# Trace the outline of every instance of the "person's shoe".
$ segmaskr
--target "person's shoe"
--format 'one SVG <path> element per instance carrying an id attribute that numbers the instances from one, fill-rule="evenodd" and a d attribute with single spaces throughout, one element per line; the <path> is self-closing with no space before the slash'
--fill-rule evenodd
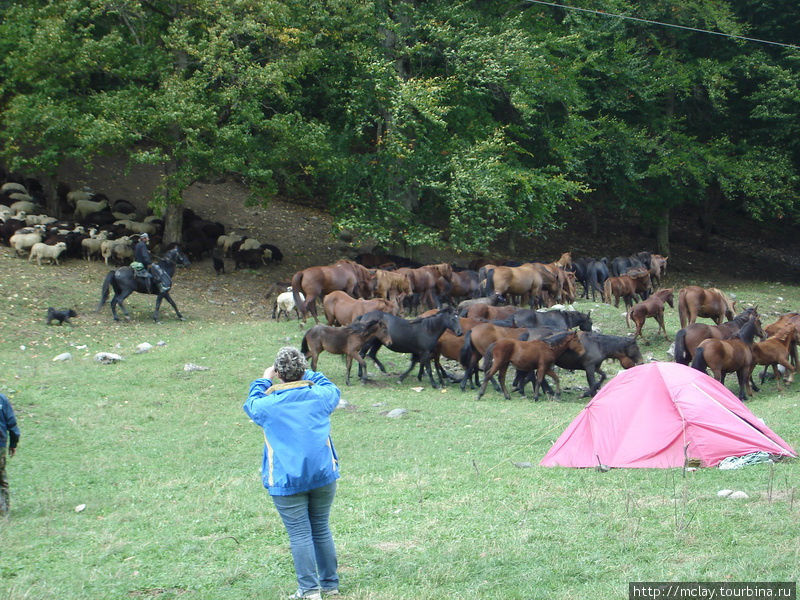
<path id="1" fill-rule="evenodd" d="M 325 596 L 336 596 L 340 595 L 339 589 L 335 588 L 333 589 L 328 589 L 330 590 L 323 589 L 322 591 L 322 595 Z"/>
<path id="2" fill-rule="evenodd" d="M 317 590 L 311 590 L 304 593 L 298 590 L 288 597 L 291 600 L 321 600 L 321 593 Z"/>

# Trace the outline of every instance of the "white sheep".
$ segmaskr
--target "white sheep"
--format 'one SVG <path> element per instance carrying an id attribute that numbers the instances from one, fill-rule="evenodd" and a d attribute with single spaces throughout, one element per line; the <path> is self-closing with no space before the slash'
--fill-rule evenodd
<path id="1" fill-rule="evenodd" d="M 244 238 L 243 236 L 236 234 L 220 235 L 217 240 L 217 246 L 222 248 L 224 254 L 229 255 L 231 245 L 236 242 L 243 240 Z"/>
<path id="2" fill-rule="evenodd" d="M 58 257 L 65 251 L 67 247 L 65 242 L 59 242 L 54 245 L 49 245 L 39 242 L 32 246 L 29 257 L 29 262 L 35 257 L 39 266 L 41 266 L 41 258 L 49 259 L 57 265 L 59 264 Z"/>
<path id="3" fill-rule="evenodd" d="M 242 243 L 239 249 L 243 251 L 245 250 L 260 249 L 261 243 L 257 239 L 253 238 L 246 238 Z M 271 253 L 270 256 L 271 259 Z"/>
<path id="4" fill-rule="evenodd" d="M 18 192 L 27 193 L 25 186 L 19 183 L 13 182 L 8 182 L 3 184 L 0 188 L 0 193 L 6 193 L 6 194 Z"/>
<path id="5" fill-rule="evenodd" d="M 35 213 L 37 211 L 37 207 L 33 202 L 24 200 L 20 200 L 15 202 L 11 204 L 10 209 L 15 212 Z"/>
<path id="6" fill-rule="evenodd" d="M 67 201 L 71 206 L 76 207 L 78 202 L 84 200 L 90 200 L 94 196 L 94 192 L 83 190 L 78 190 L 76 191 L 72 191 L 67 193 L 66 197 Z"/>
<path id="7" fill-rule="evenodd" d="M 24 230 L 19 230 L 10 238 L 9 242 L 10 246 L 14 248 L 17 255 L 18 256 L 28 251 L 33 245 L 42 241 L 42 235 L 41 230 L 37 230 L 23 229 Z"/>
<path id="8" fill-rule="evenodd" d="M 26 215 L 25 219 L 26 225 L 30 226 L 39 225 L 48 225 L 57 222 L 57 218 L 44 215 Z"/>
<path id="9" fill-rule="evenodd" d="M 148 223 L 138 222 L 126 219 L 114 221 L 114 225 L 120 225 L 132 232 L 137 233 L 147 233 L 151 235 L 157 233 L 158 229 L 156 225 L 152 223 Z"/>
<path id="10" fill-rule="evenodd" d="M 277 297 L 274 304 L 272 318 L 278 321 L 281 313 L 285 313 L 288 321 L 290 318 L 289 311 L 294 310 L 297 315 L 298 319 L 300 318 L 298 309 L 295 303 L 291 286 L 287 287 L 287 291 L 280 294 Z M 304 295 L 300 291 L 299 296 L 301 302 L 305 301 Z"/>
<path id="11" fill-rule="evenodd" d="M 101 254 L 105 260 L 105 264 L 108 265 L 108 261 L 114 254 L 114 247 L 117 245 L 128 245 L 131 249 L 132 253 L 132 247 L 130 239 L 127 235 L 114 240 L 104 240 L 101 244 Z"/>
<path id="12" fill-rule="evenodd" d="M 77 200 L 73 217 L 77 220 L 84 220 L 89 214 L 101 211 L 109 207 L 107 200 L 94 201 L 88 200 Z"/>
<path id="13" fill-rule="evenodd" d="M 84 238 L 81 243 L 86 261 L 91 261 L 94 256 L 101 256 L 101 246 L 102 242 L 107 240 L 107 232 L 102 230 L 99 234 L 95 233 L 90 238 Z"/>

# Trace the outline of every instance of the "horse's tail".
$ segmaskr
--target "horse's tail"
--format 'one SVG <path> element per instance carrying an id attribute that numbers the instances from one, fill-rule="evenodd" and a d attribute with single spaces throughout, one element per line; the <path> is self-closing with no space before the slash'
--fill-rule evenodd
<path id="1" fill-rule="evenodd" d="M 494 269 L 488 269 L 486 273 L 485 286 L 485 292 L 486 296 L 491 296 L 494 292 Z"/>
<path id="2" fill-rule="evenodd" d="M 108 299 L 110 286 L 114 276 L 114 271 L 109 271 L 102 284 L 101 297 L 100 301 L 97 307 L 95 312 L 99 312 L 102 308 Z"/>
<path id="3" fill-rule="evenodd" d="M 682 329 L 686 327 L 688 318 L 687 311 L 687 307 L 686 294 L 684 288 L 679 292 L 678 305 L 678 309 L 680 324 Z"/>
<path id="4" fill-rule="evenodd" d="M 691 358 L 688 352 L 685 341 L 686 329 L 681 329 L 676 333 L 674 347 L 674 359 L 676 363 L 687 365 L 689 364 Z"/>
<path id="5" fill-rule="evenodd" d="M 473 346 L 471 340 L 471 330 L 465 334 L 464 342 L 462 346 L 459 357 L 459 361 L 465 369 L 469 366 L 471 357 L 473 352 Z"/>
<path id="6" fill-rule="evenodd" d="M 309 354 L 309 348 L 307 339 L 308 335 L 308 331 L 303 337 L 301 344 L 301 351 L 306 358 L 308 358 Z"/>
<path id="7" fill-rule="evenodd" d="M 291 282 L 292 295 L 296 307 L 299 309 L 303 319 L 306 319 L 307 309 L 304 300 L 301 299 L 300 294 L 302 287 L 303 271 L 298 271 L 293 275 Z"/>
<path id="8" fill-rule="evenodd" d="M 704 357 L 704 348 L 701 346 L 696 349 L 694 358 L 691 363 L 691 367 L 702 372 L 706 373 L 707 365 L 706 361 Z"/>
<path id="9" fill-rule="evenodd" d="M 484 377 L 490 372 L 493 362 L 493 353 L 495 346 L 496 342 L 492 342 L 488 347 L 484 356 L 483 365 Z"/>
<path id="10" fill-rule="evenodd" d="M 607 278 L 604 283 L 602 293 L 604 302 L 610 304 L 612 295 L 610 278 Z"/>

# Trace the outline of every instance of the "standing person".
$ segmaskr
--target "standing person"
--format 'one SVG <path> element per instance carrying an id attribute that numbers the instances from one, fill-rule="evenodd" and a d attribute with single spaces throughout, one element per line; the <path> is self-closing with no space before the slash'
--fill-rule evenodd
<path id="1" fill-rule="evenodd" d="M 255 423 L 263 428 L 265 441 L 262 466 L 262 479 L 287 530 L 299 588 L 290 598 L 321 599 L 321 593 L 328 595 L 338 594 L 337 558 L 329 523 L 329 517 L 339 475 L 338 459 L 330 435 L 331 427 L 330 416 L 339 402 L 340 390 L 321 373 L 308 369 L 303 354 L 295 347 L 283 347 L 278 351 L 273 365 L 265 370 L 263 377 L 252 382 L 244 410 Z"/>
<path id="2" fill-rule="evenodd" d="M 13 458 L 21 434 L 16 419 L 12 406 L 7 397 L 0 393 L 0 515 L 6 515 L 9 510 L 10 501 L 9 492 L 9 485 L 6 473 L 6 455 Z M 6 445 L 8 445 L 8 450 L 6 454 Z"/>

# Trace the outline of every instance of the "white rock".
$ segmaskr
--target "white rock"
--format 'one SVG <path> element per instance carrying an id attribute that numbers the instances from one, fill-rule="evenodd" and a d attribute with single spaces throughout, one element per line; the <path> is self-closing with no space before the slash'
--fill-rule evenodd
<path id="1" fill-rule="evenodd" d="M 197 371 L 206 371 L 210 369 L 209 367 L 203 366 L 198 365 L 193 363 L 188 363 L 184 365 L 184 369 L 183 370 L 188 372 Z"/>
<path id="2" fill-rule="evenodd" d="M 396 408 L 387 413 L 386 417 L 393 418 L 398 418 L 405 414 L 408 410 L 401 408 Z"/>
<path id="3" fill-rule="evenodd" d="M 730 499 L 746 499 L 750 497 L 745 493 L 746 492 L 741 491 L 735 491 L 728 495 L 729 500 Z"/>
<path id="4" fill-rule="evenodd" d="M 153 347 L 153 345 L 147 342 L 144 342 L 136 346 L 136 353 L 144 353 L 150 351 Z"/>
<path id="5" fill-rule="evenodd" d="M 728 489 L 724 489 L 717 492 L 717 496 L 720 497 L 727 497 L 734 492 L 733 491 L 733 490 Z"/>
<path id="6" fill-rule="evenodd" d="M 160 347 L 166 346 L 167 344 L 165 341 L 161 340 L 159 340 L 156 345 Z"/>
<path id="7" fill-rule="evenodd" d="M 337 406 L 337 409 L 343 409 L 348 407 L 349 405 L 349 403 L 345 400 L 341 398 Z"/>
<path id="8" fill-rule="evenodd" d="M 24 345 L 20 345 L 19 349 L 23 351 L 26 350 L 26 346 Z"/>
<path id="9" fill-rule="evenodd" d="M 79 504 L 74 508 L 74 512 L 79 513 L 85 510 L 86 508 L 86 504 Z"/>
<path id="10" fill-rule="evenodd" d="M 60 354 L 55 357 L 52 359 L 54 362 L 71 360 L 72 356 L 70 352 L 67 352 Z"/>
<path id="11" fill-rule="evenodd" d="M 124 360 L 123 357 L 117 354 L 105 352 L 100 352 L 94 355 L 94 360 L 102 364 L 112 364 Z"/>

